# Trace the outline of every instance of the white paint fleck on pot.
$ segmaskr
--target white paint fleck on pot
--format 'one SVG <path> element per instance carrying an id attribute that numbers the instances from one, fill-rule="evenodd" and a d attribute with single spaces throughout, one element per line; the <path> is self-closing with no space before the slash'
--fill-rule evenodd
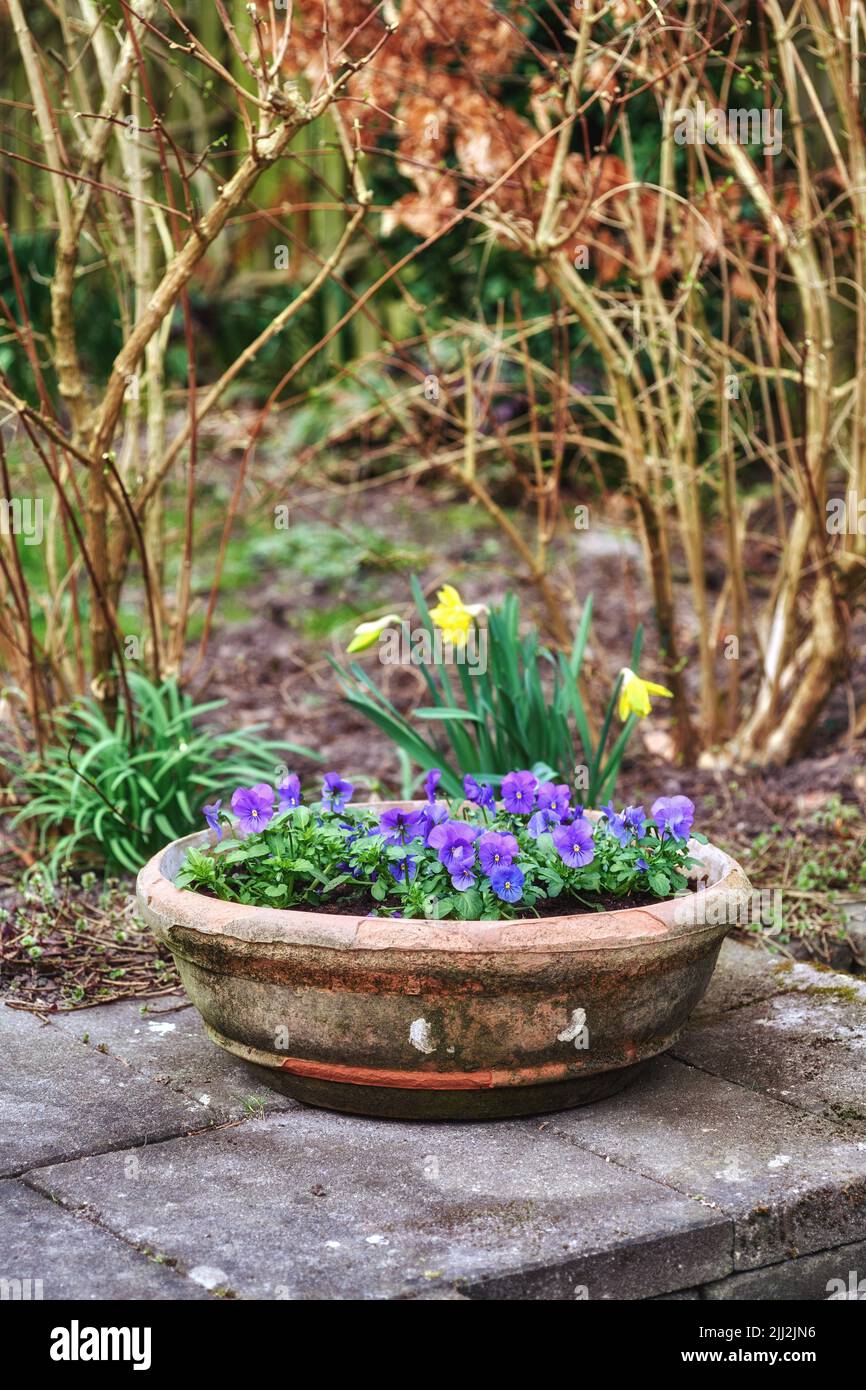
<path id="1" fill-rule="evenodd" d="M 578 1008 L 572 1011 L 569 1024 L 564 1030 L 557 1035 L 557 1040 L 561 1042 L 574 1042 L 576 1047 L 580 1047 L 580 1041 L 586 1022 L 586 1013 L 584 1009 Z"/>
<path id="2" fill-rule="evenodd" d="M 412 1022 L 409 1032 L 409 1039 L 412 1045 L 419 1051 L 426 1054 L 434 1053 L 435 1049 L 430 1036 L 430 1024 L 423 1018 L 418 1018 Z"/>

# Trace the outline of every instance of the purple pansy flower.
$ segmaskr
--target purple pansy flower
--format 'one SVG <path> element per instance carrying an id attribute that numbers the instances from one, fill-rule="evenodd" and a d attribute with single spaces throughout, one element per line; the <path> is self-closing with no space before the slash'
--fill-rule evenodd
<path id="1" fill-rule="evenodd" d="M 335 772 L 328 772 L 323 778 L 322 803 L 324 808 L 336 812 L 342 810 L 346 802 L 351 799 L 354 792 L 354 785 L 344 780 Z"/>
<path id="2" fill-rule="evenodd" d="M 502 797 L 505 808 L 510 814 L 530 814 L 534 808 L 535 792 L 538 784 L 534 775 L 528 771 L 521 771 L 508 774 L 502 781 Z"/>
<path id="3" fill-rule="evenodd" d="M 250 788 L 239 788 L 232 794 L 231 807 L 238 819 L 240 829 L 246 834 L 252 834 L 264 828 L 274 815 L 274 791 L 270 785 L 262 783 Z"/>
<path id="4" fill-rule="evenodd" d="M 379 822 L 379 832 L 384 835 L 386 843 L 398 845 L 406 845 L 421 833 L 422 823 L 422 812 L 405 810 L 401 808 L 392 808 L 382 813 Z"/>
<path id="5" fill-rule="evenodd" d="M 568 826 L 556 828 L 552 835 L 554 845 L 562 861 L 570 867 L 581 867 L 593 861 L 595 851 L 591 825 L 586 821 L 578 818 Z"/>
<path id="6" fill-rule="evenodd" d="M 606 827 L 609 833 L 623 846 L 627 845 L 631 837 L 631 830 L 627 824 L 624 813 L 617 813 L 611 800 L 607 805 L 601 808 L 602 813 L 606 818 Z"/>
<path id="7" fill-rule="evenodd" d="M 424 838 L 425 843 L 429 843 L 429 837 L 432 830 L 435 826 L 449 820 L 449 809 L 447 803 L 435 801 L 427 804 L 419 811 L 420 822 L 417 833 Z"/>
<path id="8" fill-rule="evenodd" d="M 695 812 L 694 804 L 688 797 L 681 795 L 658 798 L 652 805 L 651 814 L 663 839 L 669 836 L 679 839 L 687 840 L 691 831 Z"/>
<path id="9" fill-rule="evenodd" d="M 455 890 L 460 891 L 465 891 L 474 886 L 476 882 L 476 877 L 471 868 L 464 868 L 451 875 L 451 883 Z"/>
<path id="10" fill-rule="evenodd" d="M 646 816 L 643 806 L 628 805 L 624 808 L 623 815 L 625 822 L 638 838 L 642 836 L 644 832 Z"/>
<path id="11" fill-rule="evenodd" d="M 466 799 L 484 809 L 496 810 L 495 796 L 492 787 L 487 783 L 479 784 L 472 776 L 467 774 L 464 778 L 463 786 Z"/>
<path id="12" fill-rule="evenodd" d="M 537 810 L 546 811 L 559 818 L 563 817 L 569 809 L 570 797 L 570 787 L 566 784 L 555 784 L 551 782 L 545 782 L 539 786 L 536 800 Z"/>
<path id="13" fill-rule="evenodd" d="M 649 864 L 643 857 L 639 857 L 636 861 L 636 868 L 641 872 L 647 872 L 649 869 Z"/>
<path id="14" fill-rule="evenodd" d="M 218 818 L 222 803 L 221 799 L 214 803 L 203 806 L 202 811 L 208 827 L 216 833 L 218 841 L 222 838 L 222 828 Z"/>
<path id="15" fill-rule="evenodd" d="M 296 774 L 289 774 L 283 782 L 277 786 L 281 810 L 292 809 L 301 804 L 300 780 Z"/>
<path id="16" fill-rule="evenodd" d="M 450 874 L 454 875 L 474 865 L 476 857 L 475 840 L 476 836 L 472 826 L 450 822 L 435 826 L 429 835 L 428 844 L 438 851 L 438 858 Z"/>
<path id="17" fill-rule="evenodd" d="M 435 801 L 437 788 L 441 779 L 441 771 L 437 768 L 433 768 L 428 773 L 424 783 L 425 794 L 427 801 L 431 803 Z"/>
<path id="18" fill-rule="evenodd" d="M 512 834 L 488 831 L 481 836 L 477 843 L 478 854 L 483 871 L 489 876 L 497 867 L 508 867 L 520 851 L 516 838 Z"/>
<path id="19" fill-rule="evenodd" d="M 512 903 L 516 902 L 521 898 L 524 884 L 524 876 L 520 868 L 513 864 L 495 869 L 490 878 L 491 886 L 498 897 L 502 900 Z"/>
<path id="20" fill-rule="evenodd" d="M 388 867 L 392 875 L 397 882 L 411 882 L 417 872 L 417 861 L 413 856 L 406 854 L 400 858 L 390 862 Z"/>
<path id="21" fill-rule="evenodd" d="M 627 845 L 632 838 L 643 836 L 646 818 L 644 808 L 640 806 L 628 805 L 619 813 L 615 811 L 612 800 L 602 810 L 607 819 L 609 832 L 615 837 L 622 846 Z"/>
<path id="22" fill-rule="evenodd" d="M 527 831 L 531 838 L 536 839 L 551 827 L 559 824 L 559 817 L 549 810 L 536 810 L 530 818 L 527 827 Z"/>

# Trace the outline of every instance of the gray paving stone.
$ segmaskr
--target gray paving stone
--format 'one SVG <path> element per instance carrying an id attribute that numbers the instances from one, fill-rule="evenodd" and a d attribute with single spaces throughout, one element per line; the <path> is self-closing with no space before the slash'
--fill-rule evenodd
<path id="1" fill-rule="evenodd" d="M 786 993 L 690 1029 L 676 1045 L 674 1056 L 735 1083 L 829 1118 L 848 1123 L 866 1134 L 866 1002 L 858 1003 L 858 981 L 840 985 Z"/>
<path id="2" fill-rule="evenodd" d="M 70 1206 L 87 1204 L 110 1230 L 176 1258 L 182 1269 L 207 1276 L 240 1295 L 269 1298 L 403 1298 L 450 1289 L 485 1298 L 484 1282 L 514 1276 L 522 1297 L 558 1296 L 574 1297 L 574 1285 L 589 1283 L 589 1298 L 642 1297 L 715 1279 L 732 1270 L 730 1220 L 664 1185 L 626 1171 L 556 1136 L 550 1127 L 523 1121 L 485 1125 L 408 1125 L 298 1109 L 140 1151 L 138 1177 L 126 1180 L 123 1153 L 102 1155 L 38 1171 L 31 1180 Z"/>
<path id="3" fill-rule="evenodd" d="M 130 1000 L 62 1014 L 51 1020 L 57 1027 L 94 1047 L 102 1047 L 135 1070 L 151 1078 L 166 1081 L 196 1099 L 216 1120 L 237 1119 L 253 1109 L 262 1110 L 297 1108 L 294 1101 L 263 1083 L 260 1072 L 215 1045 L 205 1034 L 200 1016 L 184 995 L 178 994 L 140 1003 Z"/>
<path id="4" fill-rule="evenodd" d="M 106 1148 L 141 1144 L 203 1127 L 211 1120 L 208 1111 L 193 1099 L 149 1080 L 115 1059 L 81 1043 L 50 1023 L 45 1024 L 31 1014 L 0 1005 L 0 1175 L 20 1173 L 25 1169 Z"/>
<path id="5" fill-rule="evenodd" d="M 478 1125 L 401 1125 L 307 1110 L 267 1086 L 261 1075 L 208 1042 L 195 1011 L 161 998 L 144 1015 L 134 1001 L 66 1015 L 45 1025 L 26 1013 L 0 1008 L 0 1173 L 28 1170 L 26 1182 L 0 1182 L 10 1248 L 22 1270 L 0 1271 L 0 1277 L 46 1277 L 29 1265 L 47 1248 L 58 1297 L 207 1297 L 209 1289 L 265 1298 L 383 1298 L 436 1301 L 501 1299 L 718 1299 L 820 1297 L 830 1278 L 866 1277 L 866 1126 L 862 1059 L 866 1048 L 866 982 L 801 963 L 776 960 L 754 946 L 728 941 L 706 1000 L 673 1057 L 657 1060 L 634 1087 L 606 1102 L 541 1120 Z M 238 1120 L 252 1110 L 264 1115 L 219 1129 L 205 1128 L 215 1120 Z M 147 1258 L 136 1246 L 176 1263 L 176 1271 Z"/>
<path id="6" fill-rule="evenodd" d="M 692 1015 L 692 1021 L 712 1018 L 783 991 L 785 987 L 784 975 L 786 963 L 757 944 L 747 944 L 729 937 L 723 943 L 714 973 L 706 994 Z M 781 964 L 783 968 L 781 975 L 777 967 Z"/>
<path id="7" fill-rule="evenodd" d="M 690 1278 L 694 1266 L 692 1233 L 686 1230 L 679 1232 L 671 1230 L 658 1237 L 616 1243 L 606 1250 L 597 1250 L 580 1258 L 552 1265 L 545 1269 L 527 1268 L 504 1275 L 482 1278 L 468 1285 L 467 1292 L 472 1300 L 530 1299 L 539 1300 L 616 1300 L 665 1296 L 680 1297 L 680 1293 L 648 1295 L 647 1290 L 660 1287 L 675 1291 Z M 733 1233 L 732 1226 L 726 1223 L 712 1229 L 723 1240 L 725 1264 L 729 1264 Z"/>
<path id="8" fill-rule="evenodd" d="M 784 961 L 773 966 L 774 975 L 781 986 L 780 992 L 800 994 L 821 998 L 838 999 L 854 1003 L 866 1004 L 866 979 L 861 978 L 814 962 Z"/>
<path id="9" fill-rule="evenodd" d="M 5 1179 L 0 1184 L 0 1280 L 10 1281 L 3 1291 L 46 1300 L 94 1300 L 101 1299 L 187 1300 L 208 1298 L 206 1291 L 82 1217 L 74 1215 L 15 1179 Z"/>
<path id="10" fill-rule="evenodd" d="M 551 1128 L 593 1152 L 711 1204 L 735 1222 L 734 1269 L 743 1270 L 866 1237 L 866 1142 L 846 1128 L 751 1091 L 668 1057 L 652 1062 L 642 1081 L 611 1100 L 552 1117 Z"/>
<path id="11" fill-rule="evenodd" d="M 705 1286 L 701 1291 L 702 1298 L 715 1301 L 769 1300 L 866 1300 L 866 1243 L 859 1242 L 745 1273 L 737 1274 Z"/>
<path id="12" fill-rule="evenodd" d="M 766 999 L 790 993 L 844 997 L 866 1003 L 866 981 L 816 963 L 797 961 L 772 953 L 759 944 L 728 938 L 723 944 L 715 971 L 705 997 L 692 1014 L 691 1024 L 702 1023 Z"/>

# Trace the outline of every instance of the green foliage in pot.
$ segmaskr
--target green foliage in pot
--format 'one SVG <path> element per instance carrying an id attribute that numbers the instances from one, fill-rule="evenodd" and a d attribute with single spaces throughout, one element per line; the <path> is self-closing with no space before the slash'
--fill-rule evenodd
<path id="1" fill-rule="evenodd" d="M 189 849 L 175 883 L 235 903 L 278 908 L 302 908 L 409 919 L 495 920 L 554 912 L 603 910 L 610 898 L 625 906 L 686 891 L 689 870 L 698 863 L 688 851 L 696 807 L 686 796 L 659 797 L 648 815 L 642 806 L 607 807 L 593 824 L 572 801 L 568 785 L 539 781 L 529 769 L 508 773 L 502 780 L 500 802 L 488 784 L 466 786 L 467 800 L 437 800 L 441 771 L 433 768 L 425 780 L 426 803 L 377 809 L 351 807 L 354 785 L 333 772 L 326 774 L 318 807 L 303 804 L 299 777 L 291 773 L 276 790 L 268 784 L 237 788 L 231 797 L 231 815 L 220 801 L 204 808 L 211 844 Z"/>

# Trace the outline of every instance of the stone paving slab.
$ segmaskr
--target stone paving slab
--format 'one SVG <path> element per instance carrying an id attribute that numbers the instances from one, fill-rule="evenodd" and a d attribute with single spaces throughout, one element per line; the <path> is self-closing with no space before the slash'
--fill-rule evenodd
<path id="1" fill-rule="evenodd" d="M 843 972 L 821 964 L 791 960 L 786 960 L 772 965 L 773 976 L 780 988 L 776 992 L 806 995 L 831 1002 L 840 999 L 846 1002 L 866 1004 L 866 979 Z"/>
<path id="2" fill-rule="evenodd" d="M 209 1297 L 204 1288 L 147 1257 L 82 1216 L 75 1215 L 14 1179 L 3 1179 L 0 1184 L 0 1280 L 20 1281 L 23 1293 L 26 1281 L 30 1279 L 29 1297 L 50 1300 L 91 1300 L 114 1299 L 191 1300 Z M 10 1292 L 17 1292 L 13 1283 Z"/>
<path id="3" fill-rule="evenodd" d="M 714 1301 L 775 1300 L 866 1300 L 866 1242 L 858 1242 L 754 1271 L 734 1275 L 727 1279 L 705 1285 L 699 1294 L 703 1299 Z"/>
<path id="4" fill-rule="evenodd" d="M 760 946 L 747 944 L 729 937 L 723 942 L 715 970 L 706 994 L 691 1016 L 692 1025 L 766 998 L 783 991 L 785 987 L 784 974 L 790 963 Z"/>
<path id="5" fill-rule="evenodd" d="M 866 1264 L 866 1129 L 863 1124 L 866 982 L 727 941 L 708 995 L 673 1055 L 655 1061 L 631 1088 L 605 1102 L 544 1118 L 472 1125 L 396 1124 L 305 1109 L 269 1087 L 261 1075 L 211 1044 L 182 996 L 156 1001 L 145 1015 L 134 1001 L 66 1015 L 45 1025 L 32 1016 L 0 1007 L 0 1172 L 27 1174 L 3 1182 L 10 1239 L 5 1238 L 0 1202 L 0 1249 L 35 1250 L 45 1229 L 60 1298 L 91 1268 L 93 1290 L 114 1289 L 120 1297 L 204 1297 L 207 1291 L 268 1298 L 491 1299 L 829 1297 L 821 1288 Z M 105 1260 L 79 1258 L 92 1241 L 107 1241 Z M 29 1248 L 21 1225 L 30 1219 L 36 1234 Z"/>
<path id="6" fill-rule="evenodd" d="M 218 1283 L 243 1296 L 270 1298 L 409 1298 L 433 1289 L 501 1296 L 507 1288 L 522 1297 L 574 1297 L 575 1286 L 588 1285 L 590 1297 L 639 1298 L 719 1277 L 731 1269 L 730 1220 L 660 1182 L 648 1180 L 570 1144 L 534 1120 L 485 1125 L 412 1125 L 301 1110 L 158 1145 L 140 1153 L 140 1172 L 133 1182 L 124 1175 L 124 1154 L 106 1154 L 32 1172 L 28 1180 L 70 1206 L 86 1204 L 107 1228 L 177 1259 L 181 1268 L 211 1268 Z"/>
<path id="7" fill-rule="evenodd" d="M 708 1203 L 735 1221 L 734 1269 L 743 1270 L 866 1237 L 866 1142 L 850 1130 L 665 1056 L 652 1062 L 640 1081 L 615 1098 L 551 1117 L 551 1128 L 597 1154 Z"/>
<path id="8" fill-rule="evenodd" d="M 136 1071 L 182 1090 L 210 1112 L 209 1117 L 220 1121 L 239 1118 L 251 1112 L 296 1108 L 296 1102 L 262 1083 L 261 1076 L 252 1067 L 215 1046 L 205 1034 L 200 1016 L 183 993 L 143 1002 L 129 1000 L 53 1016 L 51 1023 L 79 1040 L 87 1039 L 91 1047 L 101 1047 Z"/>
<path id="9" fill-rule="evenodd" d="M 146 1078 L 114 1058 L 85 1045 L 29 1013 L 0 1006 L 0 1176 L 18 1173 L 27 1168 L 103 1149 L 146 1143 L 203 1127 L 212 1117 L 197 1101 Z"/>
<path id="10" fill-rule="evenodd" d="M 840 987 L 855 998 L 823 993 L 793 992 L 779 995 L 689 1031 L 674 1048 L 675 1057 L 741 1085 L 831 1119 L 844 1121 L 866 1133 L 866 1003 L 856 1003 L 856 992 L 850 984 Z"/>
<path id="11" fill-rule="evenodd" d="M 724 943 L 718 967 L 705 1000 L 693 1016 L 689 1028 L 673 1049 L 671 1055 L 733 1082 L 862 1131 L 866 1128 L 866 980 L 810 963 L 775 958 L 762 950 L 730 939 Z"/>
<path id="12" fill-rule="evenodd" d="M 706 994 L 693 1013 L 690 1022 L 692 1027 L 769 998 L 792 993 L 804 994 L 829 1000 L 835 998 L 866 1004 L 866 980 L 815 963 L 792 960 L 759 946 L 728 937 L 722 945 L 716 969 Z"/>

